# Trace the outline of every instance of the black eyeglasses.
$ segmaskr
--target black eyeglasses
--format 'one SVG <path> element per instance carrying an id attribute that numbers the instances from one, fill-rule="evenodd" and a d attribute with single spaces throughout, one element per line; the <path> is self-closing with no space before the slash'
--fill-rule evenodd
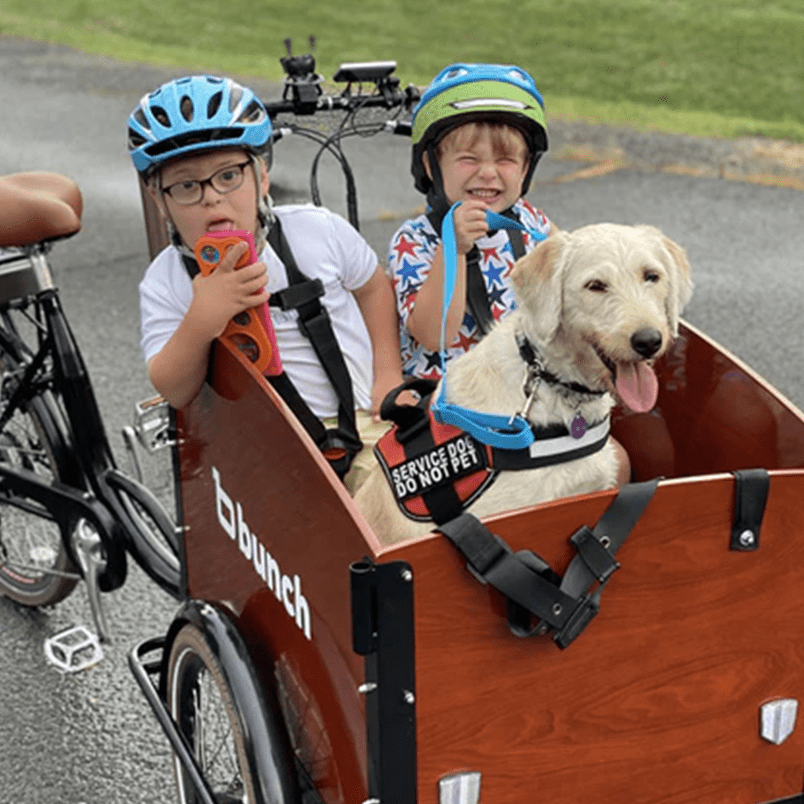
<path id="1" fill-rule="evenodd" d="M 190 205 L 200 202 L 203 197 L 205 185 L 210 185 L 219 193 L 224 194 L 234 191 L 242 185 L 244 178 L 244 168 L 252 163 L 248 161 L 243 163 L 225 167 L 219 170 L 209 177 L 204 179 L 181 181 L 161 189 L 179 205 Z"/>

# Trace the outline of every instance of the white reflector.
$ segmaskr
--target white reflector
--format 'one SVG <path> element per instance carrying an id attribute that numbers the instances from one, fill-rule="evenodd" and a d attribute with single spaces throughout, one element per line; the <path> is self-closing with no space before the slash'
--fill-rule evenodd
<path id="1" fill-rule="evenodd" d="M 468 771 L 444 777 L 439 780 L 439 804 L 478 804 L 479 800 L 481 783 L 481 772 Z"/>
<path id="2" fill-rule="evenodd" d="M 795 727 L 798 705 L 797 699 L 777 699 L 761 705 L 761 735 L 765 740 L 780 746 L 792 733 Z"/>

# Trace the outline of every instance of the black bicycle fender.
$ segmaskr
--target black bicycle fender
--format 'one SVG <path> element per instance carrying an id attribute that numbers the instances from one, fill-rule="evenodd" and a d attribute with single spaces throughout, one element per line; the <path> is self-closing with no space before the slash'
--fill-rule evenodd
<path id="1" fill-rule="evenodd" d="M 260 797 L 258 804 L 296 804 L 300 799 L 293 757 L 283 719 L 272 689 L 268 689 L 261 683 L 245 643 L 230 615 L 214 605 L 203 601 L 189 600 L 183 606 L 171 625 L 166 640 L 160 677 L 160 693 L 165 700 L 167 681 L 167 668 L 172 645 L 178 631 L 187 623 L 195 625 L 203 634 L 222 671 L 239 718 L 244 727 L 245 748 L 256 791 Z"/>

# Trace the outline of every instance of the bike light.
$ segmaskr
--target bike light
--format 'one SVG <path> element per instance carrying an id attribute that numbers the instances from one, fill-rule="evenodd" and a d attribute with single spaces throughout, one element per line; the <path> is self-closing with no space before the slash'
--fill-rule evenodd
<path id="1" fill-rule="evenodd" d="M 478 804 L 480 795 L 481 773 L 476 771 L 467 771 L 440 778 L 439 783 L 439 804 Z"/>

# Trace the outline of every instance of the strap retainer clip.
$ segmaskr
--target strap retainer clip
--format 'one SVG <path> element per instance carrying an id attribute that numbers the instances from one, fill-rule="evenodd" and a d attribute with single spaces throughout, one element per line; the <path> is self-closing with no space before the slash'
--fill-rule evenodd
<path id="1" fill-rule="evenodd" d="M 621 567 L 609 550 L 606 537 L 598 539 L 590 528 L 584 524 L 570 539 L 578 553 L 590 571 L 601 584 L 606 582 L 615 571 Z"/>

